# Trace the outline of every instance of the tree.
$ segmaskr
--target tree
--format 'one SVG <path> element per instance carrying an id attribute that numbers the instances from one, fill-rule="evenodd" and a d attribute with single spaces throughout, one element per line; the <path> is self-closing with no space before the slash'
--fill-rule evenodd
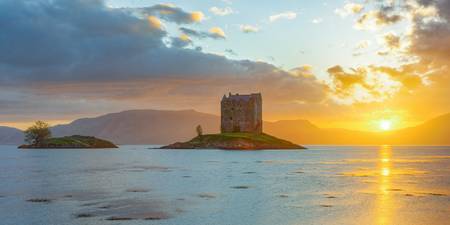
<path id="1" fill-rule="evenodd" d="M 31 144 L 37 144 L 42 143 L 42 141 L 51 137 L 51 132 L 49 128 L 49 124 L 43 121 L 36 121 L 35 124 L 30 127 L 26 130 L 24 131 L 25 137 L 25 142 Z"/>
<path id="2" fill-rule="evenodd" d="M 199 125 L 196 127 L 196 131 L 198 136 L 202 136 L 203 132 L 201 125 Z"/>

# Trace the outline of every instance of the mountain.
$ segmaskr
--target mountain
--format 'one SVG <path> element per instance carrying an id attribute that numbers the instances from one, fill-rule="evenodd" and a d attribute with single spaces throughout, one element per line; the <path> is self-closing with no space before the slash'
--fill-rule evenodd
<path id="1" fill-rule="evenodd" d="M 413 145 L 415 144 L 428 145 L 450 145 L 450 113 L 437 117 L 422 124 L 418 126 L 395 131 L 392 135 L 390 139 L 392 144 L 403 144 L 405 143 Z"/>
<path id="2" fill-rule="evenodd" d="M 218 117 L 213 115 L 197 112 L 193 110 L 170 111 L 166 110 L 131 110 L 117 113 L 113 113 L 93 118 L 85 118 L 76 120 L 69 124 L 65 125 L 59 125 L 52 128 L 52 132 L 54 136 L 68 136 L 78 134 L 80 135 L 93 136 L 109 140 L 117 144 L 166 144 L 182 140 L 189 140 L 196 135 L 195 129 L 197 125 L 201 125 L 203 129 L 204 133 L 215 133 L 219 131 Z"/>
<path id="3" fill-rule="evenodd" d="M 204 133 L 217 133 L 220 129 L 220 116 L 197 112 L 193 110 L 172 111 L 164 110 L 131 110 L 122 112 L 108 114 L 94 118 L 79 119 L 67 125 L 56 126 L 52 129 L 54 136 L 65 136 L 77 134 L 94 136 L 107 139 L 119 144 L 166 144 L 178 141 L 189 140 L 196 135 L 195 128 L 199 123 L 203 128 Z M 419 126 L 388 132 L 367 132 L 335 128 L 320 128 L 306 120 L 284 120 L 273 122 L 264 122 L 263 127 L 265 133 L 299 144 L 318 144 L 362 145 L 399 144 L 438 145 L 450 144 L 450 113 L 426 122 Z"/>
<path id="4" fill-rule="evenodd" d="M 324 144 L 353 145 L 381 145 L 385 144 L 398 145 L 450 145 L 450 113 L 430 120 L 418 126 L 386 132 L 368 132 L 349 130 L 337 128 L 332 128 L 322 129 L 317 127 L 305 120 L 281 121 L 265 124 L 265 131 L 276 136 L 296 143 L 305 144 L 315 144 L 319 145 Z"/>
<path id="5" fill-rule="evenodd" d="M 380 133 L 349 130 L 337 128 L 326 129 L 318 127 L 306 120 L 283 120 L 275 122 L 264 122 L 264 131 L 275 136 L 297 143 L 304 144 L 312 144 L 316 145 L 325 144 L 338 144 L 342 145 L 361 144 L 379 144 L 371 141 L 377 140 L 382 136 Z"/>
<path id="6" fill-rule="evenodd" d="M 14 128 L 10 127 L 0 126 L 0 144 L 6 144 L 4 145 L 14 144 L 14 145 L 22 143 L 24 139 L 23 133 L 21 130 Z"/>
<path id="7" fill-rule="evenodd" d="M 76 120 L 69 124 L 52 127 L 53 136 L 61 136 L 80 135 L 93 136 L 109 140 L 117 144 L 168 144 L 179 141 L 187 141 L 196 136 L 195 127 L 200 124 L 203 129 L 204 133 L 217 133 L 220 129 L 220 120 L 219 116 L 188 110 L 173 111 L 165 110 L 131 110 L 108 114 L 93 118 L 85 118 Z M 366 132 L 334 128 L 320 128 L 306 120 L 283 120 L 275 122 L 264 122 L 263 127 L 265 133 L 299 144 L 308 145 L 314 144 L 318 145 L 325 144 L 352 145 L 377 145 L 386 144 L 409 145 L 450 145 L 450 113 L 430 120 L 418 126 L 387 132 Z M 14 128 L 0 127 L 0 144 L 22 144 L 23 138 L 21 131 Z"/>

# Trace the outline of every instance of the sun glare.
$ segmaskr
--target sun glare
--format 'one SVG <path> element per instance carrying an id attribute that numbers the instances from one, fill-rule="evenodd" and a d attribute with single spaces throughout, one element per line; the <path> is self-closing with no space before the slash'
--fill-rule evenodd
<path id="1" fill-rule="evenodd" d="M 381 120 L 379 124 L 380 129 L 386 131 L 390 130 L 392 127 L 392 122 L 389 120 Z"/>

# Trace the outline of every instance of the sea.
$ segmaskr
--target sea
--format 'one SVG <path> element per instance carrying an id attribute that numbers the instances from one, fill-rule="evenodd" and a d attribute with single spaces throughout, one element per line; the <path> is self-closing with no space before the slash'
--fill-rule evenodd
<path id="1" fill-rule="evenodd" d="M 92 150 L 60 149 L 20 150 L 13 146 L 0 146 L 0 225 L 105 225 L 122 224 L 139 225 L 143 224 L 174 225 L 326 225 L 417 225 L 450 224 L 450 147 L 442 146 L 310 146 L 305 150 L 226 151 L 222 150 L 160 150 L 151 145 L 124 145 L 117 149 L 102 149 Z"/>

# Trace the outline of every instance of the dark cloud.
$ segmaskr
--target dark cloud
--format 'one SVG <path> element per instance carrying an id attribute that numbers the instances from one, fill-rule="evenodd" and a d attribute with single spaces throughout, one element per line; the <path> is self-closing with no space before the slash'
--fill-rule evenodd
<path id="1" fill-rule="evenodd" d="M 137 15 L 134 10 L 107 8 L 102 1 L 66 0 L 48 0 L 28 1 L 2 0 L 0 5 L 0 88 L 16 95 L 0 100 L 2 106 L 8 105 L 7 117 L 21 116 L 26 112 L 44 113 L 53 110 L 53 116 L 58 113 L 69 115 L 74 112 L 92 111 L 92 106 L 107 110 L 116 109 L 119 101 L 121 107 L 150 107 L 168 107 L 175 108 L 184 101 L 189 89 L 194 94 L 201 93 L 216 97 L 231 91 L 247 92 L 254 91 L 261 91 L 276 97 L 272 101 L 291 101 L 320 102 L 324 97 L 323 86 L 313 78 L 297 77 L 270 64 L 246 60 L 231 60 L 219 55 L 205 53 L 199 48 L 184 48 L 190 43 L 188 36 L 170 37 L 166 31 L 150 25 L 148 19 Z M 172 6 L 157 5 L 146 9 L 148 14 L 175 23 L 188 23 L 189 15 L 181 13 L 181 17 L 175 16 L 183 10 Z M 216 103 L 207 102 L 208 107 L 216 107 Z M 58 101 L 53 101 L 54 96 L 58 96 Z M 181 99 L 170 104 L 172 99 Z M 4 92 L 2 96 L 12 96 Z M 191 98 L 189 108 L 193 107 Z M 19 98 L 16 93 L 22 93 Z M 204 96 L 195 96 L 200 99 Z"/>
<path id="2" fill-rule="evenodd" d="M 2 29 L 0 36 L 0 80 L 3 84 L 8 83 L 42 81 L 89 81 L 142 79 L 158 77 L 221 76 L 245 76 L 258 73 L 270 74 L 278 68 L 268 64 L 245 60 L 239 61 L 229 60 L 222 56 L 204 53 L 198 50 L 174 48 L 167 47 L 162 41 L 168 34 L 163 30 L 157 29 L 149 25 L 146 19 L 140 19 L 123 10 L 106 8 L 102 2 L 64 0 L 48 1 L 44 0 L 31 2 L 25 1 L 6 0 L 0 2 L 0 22 Z M 178 40 L 173 38 L 173 44 L 177 47 L 185 46 Z"/>
<path id="3" fill-rule="evenodd" d="M 6 0 L 0 2 L 0 25 L 2 29 L 0 36 L 0 81 L 6 82 L 44 80 L 66 80 L 93 79 L 103 77 L 117 77 L 113 67 L 125 66 L 124 61 L 137 61 L 140 55 L 150 54 L 149 49 L 160 49 L 163 45 L 161 39 L 166 35 L 165 31 L 151 28 L 146 21 L 136 18 L 121 10 L 115 9 L 108 9 L 99 1 L 73 1 L 69 0 L 47 1 L 20 1 Z"/>
<path id="4" fill-rule="evenodd" d="M 443 65 L 448 65 L 450 61 L 450 1 L 446 0 L 429 0 L 420 2 L 425 6 L 437 8 L 439 20 L 423 20 L 428 16 L 418 13 L 414 13 L 414 25 L 411 37 L 412 41 L 410 49 L 410 53 L 420 56 L 423 61 L 427 61 Z"/>

